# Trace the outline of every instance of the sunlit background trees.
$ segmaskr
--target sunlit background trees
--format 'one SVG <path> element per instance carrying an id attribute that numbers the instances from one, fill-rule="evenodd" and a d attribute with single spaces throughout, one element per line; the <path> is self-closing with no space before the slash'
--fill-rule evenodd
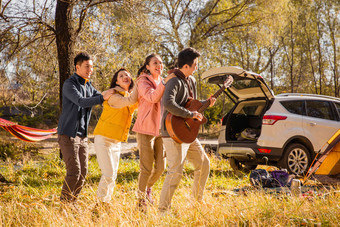
<path id="1" fill-rule="evenodd" d="M 166 71 L 175 65 L 177 53 L 183 48 L 190 46 L 199 50 L 202 54 L 196 75 L 199 86 L 198 91 L 201 99 L 206 98 L 217 88 L 202 81 L 199 76 L 206 70 L 212 67 L 227 66 L 237 66 L 261 74 L 275 93 L 290 92 L 312 93 L 339 97 L 340 5 L 339 0 L 159 0 L 135 0 L 125 1 L 103 0 L 0 0 L 0 77 L 2 81 L 0 88 L 0 106 L 26 109 L 33 116 L 53 111 L 51 118 L 57 119 L 60 106 L 60 86 L 74 70 L 73 57 L 78 51 L 85 50 L 95 57 L 95 70 L 93 82 L 100 91 L 107 88 L 114 71 L 122 67 L 128 68 L 134 76 L 147 54 L 154 52 L 161 55 L 165 64 Z M 222 111 L 228 110 L 228 105 L 221 97 L 215 106 L 207 111 L 212 123 L 218 121 Z"/>

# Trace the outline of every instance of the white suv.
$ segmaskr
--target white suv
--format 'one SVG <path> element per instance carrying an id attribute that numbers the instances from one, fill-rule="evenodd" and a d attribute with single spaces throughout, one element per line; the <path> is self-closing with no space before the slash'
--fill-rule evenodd
<path id="1" fill-rule="evenodd" d="M 202 74 L 202 78 L 207 80 L 211 83 L 218 84 L 220 87 L 227 76 L 233 76 L 234 82 L 226 94 L 235 104 L 231 110 L 223 117 L 221 129 L 218 140 L 218 151 L 223 157 L 230 158 L 230 165 L 235 170 L 248 171 L 256 168 L 258 164 L 279 166 L 286 169 L 291 173 L 298 175 L 304 174 L 308 169 L 315 155 L 327 141 L 340 127 L 340 99 L 335 97 L 307 94 L 281 94 L 275 96 L 266 84 L 261 76 L 252 72 L 248 72 L 238 67 L 221 67 L 210 69 Z"/>

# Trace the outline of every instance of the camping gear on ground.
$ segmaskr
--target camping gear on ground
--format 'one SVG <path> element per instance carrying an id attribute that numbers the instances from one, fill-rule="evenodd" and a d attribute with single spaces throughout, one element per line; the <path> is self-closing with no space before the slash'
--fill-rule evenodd
<path id="1" fill-rule="evenodd" d="M 289 197 L 294 196 L 304 199 L 312 200 L 316 198 L 325 198 L 328 196 L 333 196 L 338 193 L 340 194 L 339 190 L 334 191 L 334 188 L 332 187 L 316 185 L 302 186 L 298 179 L 294 179 L 296 183 L 291 182 L 293 186 L 289 187 L 262 188 L 247 186 L 240 188 L 235 188 L 231 190 L 225 190 L 212 192 L 212 197 L 229 196 L 246 196 L 252 193 L 260 193 L 269 194 L 274 196 L 279 199 L 285 198 Z M 295 188 L 294 184 L 299 186 Z"/>
<path id="2" fill-rule="evenodd" d="M 271 171 L 270 173 L 273 179 L 274 179 L 278 182 L 280 187 L 282 187 L 289 186 L 291 182 L 292 178 L 290 176 L 287 172 L 288 171 L 280 170 L 274 170 L 276 171 Z"/>
<path id="3" fill-rule="evenodd" d="M 254 169 L 256 170 L 252 170 L 250 174 L 249 179 L 251 183 L 254 187 L 270 188 L 281 187 L 289 187 L 291 182 L 292 178 L 286 171 L 282 170 L 278 170 L 272 171 L 269 173 L 264 169 Z"/>
<path id="4" fill-rule="evenodd" d="M 299 196 L 301 193 L 301 181 L 297 179 L 292 179 L 290 188 L 291 190 L 291 194 L 295 196 Z"/>
<path id="5" fill-rule="evenodd" d="M 310 178 L 313 173 L 316 175 L 323 175 L 332 176 L 339 175 L 340 173 L 340 128 L 327 142 L 320 150 L 317 154 L 303 181 L 303 184 Z"/>
<path id="6" fill-rule="evenodd" d="M 35 142 L 43 140 L 49 138 L 54 134 L 58 131 L 55 129 L 50 129 L 46 130 L 33 128 L 28 127 L 19 125 L 16 123 L 0 118 L 0 127 L 2 128 L 21 140 L 28 142 Z"/>
<path id="7" fill-rule="evenodd" d="M 272 184 L 272 180 L 270 175 L 266 170 L 262 169 L 254 169 L 256 170 L 252 170 L 250 174 L 249 179 L 251 183 L 254 187 L 264 187 L 262 188 L 269 187 L 273 187 Z"/>

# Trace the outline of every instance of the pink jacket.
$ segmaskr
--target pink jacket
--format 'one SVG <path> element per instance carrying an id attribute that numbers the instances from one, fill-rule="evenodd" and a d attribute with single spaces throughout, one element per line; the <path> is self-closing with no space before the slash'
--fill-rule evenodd
<path id="1" fill-rule="evenodd" d="M 165 87 L 161 82 L 158 87 L 152 76 L 147 74 L 141 74 L 137 80 L 138 96 L 138 110 L 137 117 L 136 121 L 132 130 L 135 132 L 154 136 L 158 136 L 160 131 L 161 111 L 161 107 L 160 103 Z"/>

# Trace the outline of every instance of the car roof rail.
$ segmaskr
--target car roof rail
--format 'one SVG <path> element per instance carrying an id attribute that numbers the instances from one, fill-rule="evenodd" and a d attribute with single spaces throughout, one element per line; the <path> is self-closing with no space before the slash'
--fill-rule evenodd
<path id="1" fill-rule="evenodd" d="M 326 98 L 335 100 L 340 101 L 340 98 L 335 97 L 331 96 L 323 95 L 316 94 L 300 93 L 282 93 L 275 96 L 300 96 L 315 97 Z"/>

